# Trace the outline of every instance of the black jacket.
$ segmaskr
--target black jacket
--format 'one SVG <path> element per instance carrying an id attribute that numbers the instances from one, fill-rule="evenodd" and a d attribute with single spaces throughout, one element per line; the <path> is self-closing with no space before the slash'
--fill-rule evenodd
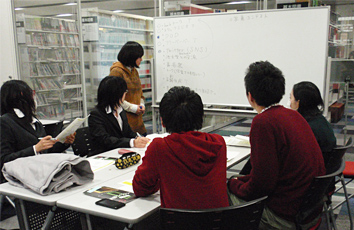
<path id="1" fill-rule="evenodd" d="M 1 136 L 0 151 L 1 161 L 0 165 L 2 169 L 4 163 L 17 159 L 17 158 L 31 156 L 35 155 L 33 148 L 33 145 L 36 145 L 39 141 L 38 137 L 45 137 L 46 135 L 45 131 L 42 124 L 38 122 L 35 123 L 36 129 L 35 131 L 30 123 L 26 122 L 23 118 L 18 118 L 16 114 L 7 113 L 0 117 L 0 124 Z M 62 143 L 58 142 L 51 148 L 47 150 L 41 152 L 41 154 L 46 153 L 60 153 L 67 149 L 69 146 L 65 145 Z M 4 181 L 1 173 L 2 182 Z"/>
<path id="2" fill-rule="evenodd" d="M 122 147 L 125 148 L 130 147 L 130 140 L 136 137 L 136 133 L 132 131 L 127 119 L 126 114 L 124 110 L 120 113 L 123 123 L 123 132 L 120 128 L 117 120 L 112 113 L 107 114 L 105 110 L 100 110 L 96 108 L 90 113 L 89 120 L 89 129 L 91 134 L 92 142 L 93 155 L 116 148 Z"/>

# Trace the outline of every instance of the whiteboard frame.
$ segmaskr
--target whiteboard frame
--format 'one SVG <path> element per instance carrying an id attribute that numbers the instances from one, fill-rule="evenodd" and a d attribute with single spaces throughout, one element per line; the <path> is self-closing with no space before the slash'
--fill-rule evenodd
<path id="1" fill-rule="evenodd" d="M 327 43 L 324 59 L 324 67 L 323 86 L 321 90 L 322 94 L 323 102 L 324 100 L 325 106 L 324 114 L 326 117 L 328 110 L 328 86 L 328 82 L 327 78 L 328 78 L 327 70 L 328 60 L 327 61 L 328 55 L 328 36 L 326 36 L 326 45 Z M 239 16 L 240 14 L 245 15 L 249 13 L 255 13 L 255 11 L 239 11 L 241 12 L 223 13 L 219 13 L 215 15 L 207 14 L 184 15 L 182 16 L 172 16 L 154 17 L 154 33 L 156 33 L 156 25 L 155 20 L 170 18 L 197 17 L 209 16 L 213 16 L 217 17 L 219 15 L 230 15 L 234 14 Z M 153 105 L 157 105 L 160 101 L 157 98 L 157 91 L 156 87 L 157 83 L 156 71 L 154 70 L 154 77 L 152 86 L 153 98 Z M 293 9 L 281 9 L 263 10 L 258 12 L 264 13 L 263 12 L 296 11 L 303 11 L 314 10 L 314 8 L 297 8 Z M 251 105 L 239 104 L 215 103 L 211 105 L 221 106 L 244 107 L 251 108 Z M 327 31 L 327 35 L 329 31 L 330 19 L 330 6 L 315 7 L 328 10 Z M 156 70 L 156 52 L 157 52 L 156 45 L 156 39 L 154 39 L 154 58 L 155 56 L 154 69 Z M 287 96 L 286 94 L 282 97 L 284 98 Z M 219 112 L 219 109 L 215 110 Z M 288 105 L 283 105 L 286 106 Z"/>

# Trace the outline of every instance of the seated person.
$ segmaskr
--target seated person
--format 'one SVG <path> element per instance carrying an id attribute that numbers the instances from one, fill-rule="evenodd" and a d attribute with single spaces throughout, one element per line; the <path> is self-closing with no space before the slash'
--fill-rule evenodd
<path id="1" fill-rule="evenodd" d="M 92 145 L 93 149 L 91 155 L 93 155 L 116 148 L 123 147 L 121 148 L 133 147 L 144 148 L 150 139 L 143 137 L 137 137 L 137 133 L 133 132 L 128 122 L 125 112 L 120 105 L 124 101 L 127 90 L 127 84 L 123 78 L 111 76 L 106 76 L 99 84 L 97 96 L 97 106 L 91 111 L 88 122 L 93 144 Z"/>
<path id="2" fill-rule="evenodd" d="M 292 91 L 290 95 L 290 107 L 293 109 L 298 111 L 306 120 L 310 126 L 321 149 L 323 155 L 325 166 L 329 158 L 332 151 L 336 146 L 336 139 L 332 128 L 330 124 L 322 114 L 323 112 L 324 104 L 319 90 L 316 85 L 311 82 L 304 81 L 294 85 Z"/>
<path id="3" fill-rule="evenodd" d="M 33 95 L 33 91 L 26 82 L 19 80 L 11 80 L 4 83 L 1 88 L 1 115 L 0 119 L 1 135 L 1 144 L 0 148 L 1 152 L 1 169 L 4 163 L 17 159 L 17 158 L 49 153 L 59 153 L 65 151 L 75 140 L 75 133 L 66 137 L 65 143 L 61 143 L 56 140 L 52 140 L 50 135 L 46 136 L 46 134 L 42 124 L 36 117 L 36 110 L 35 101 Z M 1 183 L 6 181 L 1 173 Z M 39 140 L 42 136 L 44 139 Z"/>
<path id="4" fill-rule="evenodd" d="M 143 197 L 148 196 L 156 192 L 160 189 L 161 203 L 161 207 L 166 208 L 193 209 L 204 209 L 224 207 L 230 206 L 229 205 L 225 180 L 226 174 L 226 145 L 223 137 L 217 134 L 210 134 L 197 131 L 202 128 L 203 118 L 203 104 L 201 98 L 198 94 L 186 87 L 172 87 L 164 96 L 161 101 L 159 108 L 163 126 L 171 134 L 164 138 L 155 138 L 147 149 L 142 164 L 138 167 L 133 180 L 133 185 L 134 193 L 139 197 Z"/>
<path id="5" fill-rule="evenodd" d="M 245 79 L 246 92 L 249 103 L 258 113 L 253 119 L 250 133 L 251 155 L 250 161 L 252 167 L 249 175 L 233 178 L 228 181 L 229 195 L 233 205 L 259 198 L 264 196 L 268 196 L 259 229 L 296 229 L 294 223 L 295 217 L 299 210 L 303 198 L 314 177 L 324 175 L 325 169 L 321 150 L 310 127 L 304 118 L 298 112 L 285 108 L 278 104 L 285 92 L 285 80 L 281 71 L 268 62 L 256 62 L 249 66 Z"/>

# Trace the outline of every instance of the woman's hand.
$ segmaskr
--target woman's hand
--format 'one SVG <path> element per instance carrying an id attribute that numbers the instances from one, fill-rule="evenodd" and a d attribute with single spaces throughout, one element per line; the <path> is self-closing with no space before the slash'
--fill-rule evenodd
<path id="1" fill-rule="evenodd" d="M 134 141 L 134 147 L 140 148 L 144 148 L 146 145 L 150 140 L 149 138 L 143 137 L 137 137 Z"/>
<path id="2" fill-rule="evenodd" d="M 136 112 L 137 115 L 140 115 L 145 113 L 145 106 L 141 105 L 139 106 L 138 107 L 138 108 Z"/>
<path id="3" fill-rule="evenodd" d="M 52 148 L 55 143 L 59 141 L 55 139 L 52 139 L 52 136 L 49 135 L 45 137 L 40 140 L 35 146 L 35 147 L 37 153 L 47 149 Z"/>
<path id="4" fill-rule="evenodd" d="M 73 144 L 73 143 L 75 140 L 76 132 L 74 132 L 74 133 L 66 137 L 65 141 L 63 142 L 66 144 Z"/>

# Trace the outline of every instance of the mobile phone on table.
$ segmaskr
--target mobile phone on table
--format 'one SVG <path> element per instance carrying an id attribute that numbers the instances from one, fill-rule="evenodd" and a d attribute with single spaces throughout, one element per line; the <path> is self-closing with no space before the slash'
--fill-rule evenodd
<path id="1" fill-rule="evenodd" d="M 96 202 L 95 204 L 106 207 L 114 209 L 118 209 L 125 206 L 125 203 L 123 203 L 116 201 L 104 198 L 105 199 L 102 199 Z"/>

